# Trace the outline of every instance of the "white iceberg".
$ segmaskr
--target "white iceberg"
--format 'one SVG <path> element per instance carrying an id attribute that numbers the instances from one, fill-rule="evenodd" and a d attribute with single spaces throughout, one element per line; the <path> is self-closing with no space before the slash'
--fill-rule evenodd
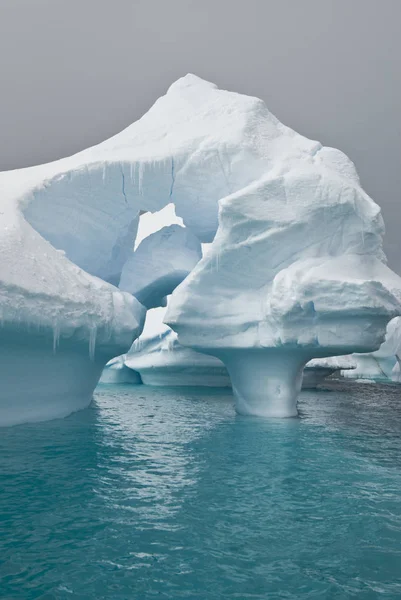
<path id="1" fill-rule="evenodd" d="M 125 358 L 125 365 L 139 373 L 143 383 L 152 386 L 194 386 L 217 387 L 230 387 L 231 385 L 228 373 L 223 363 L 215 357 L 206 355 L 180 345 L 177 340 L 177 334 L 169 329 L 158 335 L 150 338 L 142 337 L 135 341 L 130 351 Z"/>
<path id="2" fill-rule="evenodd" d="M 127 367 L 125 363 L 126 355 L 123 355 L 116 357 L 107 363 L 101 375 L 99 383 L 108 384 L 141 384 L 142 382 L 139 373 Z"/>
<path id="3" fill-rule="evenodd" d="M 143 331 L 141 335 L 133 344 L 130 350 L 123 358 L 124 364 L 129 368 L 139 373 L 143 384 L 153 386 L 190 386 L 213 387 L 231 387 L 229 376 L 224 365 L 218 358 L 200 353 L 188 348 L 181 346 L 178 342 L 176 333 L 162 322 L 166 312 L 166 308 L 158 308 L 148 311 Z"/>
<path id="4" fill-rule="evenodd" d="M 346 356 L 336 356 L 318 359 L 313 359 L 306 364 L 303 371 L 302 389 L 314 389 L 324 381 L 329 376 L 346 372 L 346 371 L 356 369 L 357 364 L 352 355 Z"/>
<path id="5" fill-rule="evenodd" d="M 64 416 L 88 403 L 105 364 L 114 356 L 124 354 L 141 331 L 146 308 L 130 294 L 117 289 L 125 265 L 132 256 L 140 213 L 158 211 L 173 203 L 176 215 L 202 244 L 212 243 L 203 259 L 174 291 L 168 318 L 178 333 L 180 343 L 222 359 L 231 374 L 239 412 L 288 416 L 296 413 L 296 397 L 304 364 L 313 357 L 375 350 L 383 339 L 386 322 L 400 313 L 399 280 L 385 265 L 381 247 L 383 228 L 379 207 L 362 191 L 352 163 L 340 152 L 300 136 L 273 117 L 261 100 L 220 90 L 212 84 L 191 75 L 177 81 L 140 120 L 107 141 L 71 157 L 42 166 L 0 173 L 0 247 L 3 253 L 0 268 L 0 310 L 3 325 L 0 406 L 0 425 Z M 151 294 L 160 297 L 169 288 L 154 287 Z M 23 379 L 20 374 L 21 357 L 28 366 Z"/>
<path id="6" fill-rule="evenodd" d="M 378 350 L 372 353 L 361 354 L 357 353 L 352 356 L 356 364 L 356 368 L 351 371 L 343 371 L 342 375 L 347 378 L 368 381 L 387 382 L 389 381 L 400 382 L 401 346 L 401 317 L 397 317 L 388 322 L 385 339 Z"/>

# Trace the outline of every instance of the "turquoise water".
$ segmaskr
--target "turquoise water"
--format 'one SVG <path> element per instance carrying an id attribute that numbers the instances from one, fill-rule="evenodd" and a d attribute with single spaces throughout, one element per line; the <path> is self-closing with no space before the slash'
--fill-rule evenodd
<path id="1" fill-rule="evenodd" d="M 229 393 L 220 391 L 157 389 L 140 386 L 100 386 L 93 406 L 64 420 L 0 430 L 0 599 L 120 600 L 180 599 L 213 600 L 237 599 L 300 600 L 401 598 L 401 389 L 395 386 L 350 384 L 302 394 L 300 419 L 272 421 L 236 416 Z"/>

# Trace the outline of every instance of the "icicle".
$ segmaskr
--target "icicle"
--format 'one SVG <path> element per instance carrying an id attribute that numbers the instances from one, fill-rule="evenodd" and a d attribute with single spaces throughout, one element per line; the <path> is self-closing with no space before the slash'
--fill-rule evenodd
<path id="1" fill-rule="evenodd" d="M 60 327 L 58 319 L 53 325 L 53 353 L 55 354 L 57 349 L 59 345 L 60 333 Z"/>
<path id="2" fill-rule="evenodd" d="M 95 355 L 96 343 L 97 329 L 96 325 L 92 325 L 90 329 L 89 336 L 89 356 L 90 360 L 94 361 Z"/>
<path id="3" fill-rule="evenodd" d="M 144 163 L 142 162 L 139 163 L 138 176 L 138 191 L 139 195 L 142 195 L 142 190 L 144 171 Z"/>

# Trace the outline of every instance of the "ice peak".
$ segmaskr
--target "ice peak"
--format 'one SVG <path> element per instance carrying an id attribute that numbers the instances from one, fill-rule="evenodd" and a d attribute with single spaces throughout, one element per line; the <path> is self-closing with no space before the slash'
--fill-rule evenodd
<path id="1" fill-rule="evenodd" d="M 195 87 L 207 89 L 216 89 L 217 87 L 214 83 L 207 81 L 196 75 L 191 73 L 189 73 L 184 76 L 178 79 L 173 83 L 170 86 L 167 93 L 175 93 L 190 88 Z"/>

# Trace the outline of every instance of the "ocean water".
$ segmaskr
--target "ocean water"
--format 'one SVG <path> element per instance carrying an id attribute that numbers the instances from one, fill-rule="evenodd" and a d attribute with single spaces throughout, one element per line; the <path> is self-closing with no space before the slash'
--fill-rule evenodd
<path id="1" fill-rule="evenodd" d="M 0 430 L 0 598 L 4 600 L 120 600 L 183 599 L 188 600 L 265 599 L 307 600 L 401 598 L 401 387 L 352 383 L 330 385 L 325 390 L 302 392 L 299 419 L 269 420 L 235 416 L 229 392 L 195 389 L 160 389 L 141 386 L 98 386 L 93 406 L 66 419 Z"/>

